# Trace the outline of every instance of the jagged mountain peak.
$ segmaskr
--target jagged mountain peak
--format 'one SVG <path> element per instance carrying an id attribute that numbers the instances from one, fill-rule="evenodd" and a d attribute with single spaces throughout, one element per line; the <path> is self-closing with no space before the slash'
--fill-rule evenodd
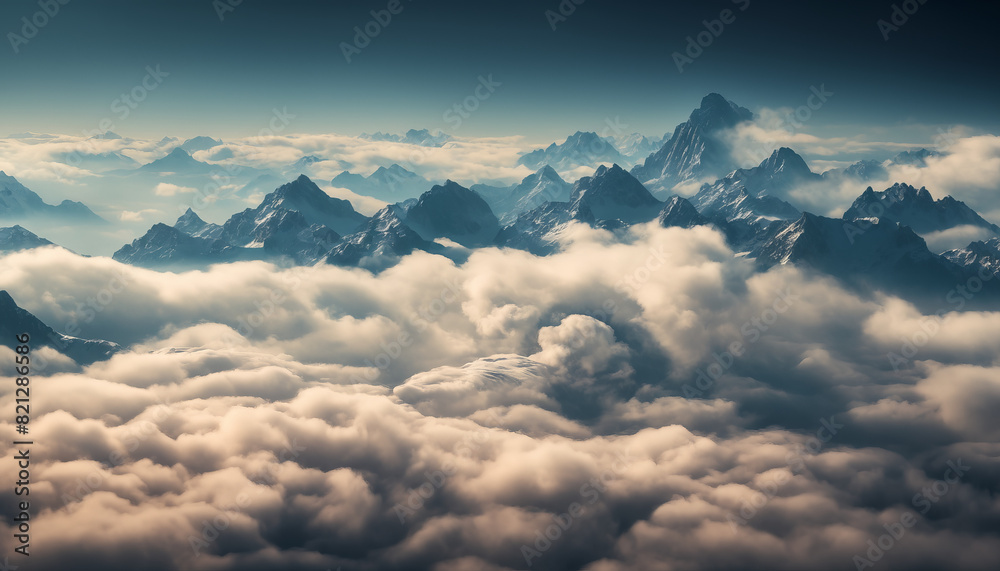
<path id="1" fill-rule="evenodd" d="M 902 151 L 889 161 L 893 164 L 922 166 L 926 165 L 926 160 L 931 157 L 937 157 L 942 156 L 942 153 L 924 148 L 911 151 Z"/>
<path id="2" fill-rule="evenodd" d="M 674 196 L 669 199 L 661 211 L 658 217 L 658 221 L 662 227 L 681 227 L 688 228 L 709 223 L 708 219 L 701 215 L 690 201 L 682 197 Z"/>
<path id="3" fill-rule="evenodd" d="M 373 197 L 386 202 L 392 203 L 416 197 L 431 187 L 432 183 L 420 175 L 405 168 L 398 164 L 394 163 L 388 167 L 380 166 L 368 177 L 348 171 L 344 171 L 338 175 L 331 181 L 333 186 L 347 188 L 358 194 Z"/>
<path id="4" fill-rule="evenodd" d="M 498 220 L 487 202 L 477 193 L 448 179 L 444 184 L 434 186 L 420 196 L 416 203 L 407 212 L 406 223 L 426 240 L 433 240 L 437 238 L 448 238 L 467 247 L 476 247 L 491 243 L 500 229 Z"/>
<path id="5" fill-rule="evenodd" d="M 797 174 L 808 175 L 813 173 L 804 159 L 793 150 L 787 147 L 782 147 L 772 152 L 770 156 L 761 163 L 758 168 L 774 173 L 785 171 Z"/>
<path id="6" fill-rule="evenodd" d="M 544 149 L 537 149 L 524 154 L 518 159 L 517 164 L 534 169 L 538 169 L 545 165 L 553 165 L 564 170 L 580 166 L 592 166 L 599 163 L 623 161 L 623 157 L 616 147 L 608 140 L 591 131 L 577 131 L 561 143 L 552 143 Z"/>
<path id="7" fill-rule="evenodd" d="M 304 174 L 300 174 L 297 178 L 278 187 L 274 192 L 277 196 L 290 196 L 297 195 L 318 197 L 321 195 L 329 197 L 326 193 L 315 184 L 309 177 Z"/>
<path id="8" fill-rule="evenodd" d="M 571 201 L 575 209 L 585 205 L 598 220 L 620 220 L 625 223 L 646 222 L 656 217 L 663 205 L 633 176 L 616 164 L 611 167 L 602 166 L 598 168 L 593 176 L 580 178 L 574 186 L 571 195 Z"/>
<path id="9" fill-rule="evenodd" d="M 623 169 L 616 163 L 614 163 L 609 167 L 605 165 L 600 165 L 595 171 L 594 178 L 603 177 L 634 180 L 640 182 Z"/>
<path id="10" fill-rule="evenodd" d="M 687 180 L 714 176 L 719 177 L 733 171 L 738 166 L 732 156 L 727 144 L 719 136 L 720 132 L 754 118 L 753 113 L 715 93 L 710 93 L 703 98 L 700 107 L 692 111 L 688 120 L 678 125 L 671 136 L 664 141 L 660 149 L 648 156 L 641 165 L 636 165 L 632 170 L 632 174 L 655 190 L 666 192 L 677 183 Z"/>
<path id="11" fill-rule="evenodd" d="M 327 263 L 347 266 L 360 265 L 375 269 L 381 269 L 394 258 L 409 254 L 415 250 L 434 251 L 440 249 L 437 245 L 424 239 L 401 218 L 399 206 L 389 205 L 376 212 L 363 228 L 357 232 L 346 237 L 330 251 L 326 258 Z"/>
<path id="12" fill-rule="evenodd" d="M 732 127 L 741 122 L 751 120 L 755 117 L 752 112 L 727 99 L 721 95 L 713 92 L 702 98 L 699 108 L 692 111 L 689 119 L 691 123 L 706 129 L 715 129 Z"/>
<path id="13" fill-rule="evenodd" d="M 188 207 L 184 213 L 177 219 L 175 226 L 183 224 L 197 224 L 201 225 L 205 224 L 204 220 L 199 217 L 193 210 L 192 208 Z"/>
<path id="14" fill-rule="evenodd" d="M 537 170 L 531 176 L 537 179 L 545 179 L 558 182 L 565 182 L 565 181 L 554 168 L 547 164 Z"/>
<path id="15" fill-rule="evenodd" d="M 219 225 L 207 223 L 201 218 L 189 207 L 177 220 L 173 227 L 183 233 L 194 237 L 203 238 L 217 238 L 221 235 L 223 227 Z"/>
<path id="16" fill-rule="evenodd" d="M 1000 234 L 1000 228 L 986 220 L 963 202 L 948 196 L 936 201 L 925 187 L 918 188 L 898 181 L 882 192 L 875 191 L 869 186 L 853 203 L 843 216 L 844 220 L 875 218 L 898 222 L 911 228 L 918 233 L 925 234 L 945 230 L 959 226 L 977 226 L 995 234 Z"/>

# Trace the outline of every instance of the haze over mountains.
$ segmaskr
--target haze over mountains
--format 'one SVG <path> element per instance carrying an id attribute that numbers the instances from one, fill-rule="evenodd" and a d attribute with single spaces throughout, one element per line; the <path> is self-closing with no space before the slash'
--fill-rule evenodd
<path id="1" fill-rule="evenodd" d="M 24 186 L 13 177 L 0 170 L 0 220 L 22 220 L 36 218 L 44 218 L 55 219 L 66 223 L 87 224 L 101 223 L 103 220 L 82 203 L 68 200 L 63 201 L 57 205 L 51 205 L 43 201 L 40 196 Z"/>
<path id="2" fill-rule="evenodd" d="M 723 233 L 731 249 L 766 268 L 774 264 L 803 263 L 856 285 L 893 289 L 904 284 L 892 275 L 907 275 L 907 288 L 913 300 L 924 298 L 941 285 L 934 274 L 956 279 L 970 271 L 971 250 L 1000 235 L 1000 229 L 964 203 L 946 195 L 935 200 L 927 189 L 911 187 L 901 181 L 879 192 L 863 183 L 880 180 L 896 167 L 926 167 L 928 159 L 944 156 L 939 151 L 906 151 L 886 161 L 866 160 L 816 174 L 792 148 L 778 147 L 756 167 L 736 168 L 729 133 L 756 118 L 752 112 L 714 93 L 703 98 L 698 108 L 630 172 L 617 163 L 628 160 L 616 144 L 631 155 L 654 146 L 651 140 L 634 134 L 606 137 L 579 131 L 560 144 L 522 154 L 516 164 L 537 170 L 512 185 L 446 183 L 439 185 L 397 163 L 379 167 L 367 177 L 344 170 L 331 179 L 331 185 L 386 204 L 368 216 L 357 211 L 350 200 L 333 197 L 304 174 L 282 185 L 282 174 L 246 167 L 209 164 L 190 155 L 227 149 L 223 141 L 203 136 L 182 142 L 160 141 L 166 155 L 145 164 L 134 171 L 148 175 L 224 178 L 250 180 L 228 195 L 254 204 L 220 223 L 208 223 L 189 206 L 174 224 L 159 223 L 114 253 L 115 260 L 148 267 L 181 269 L 242 260 L 271 260 L 294 264 L 336 263 L 384 270 L 414 249 L 441 254 L 461 263 L 461 248 L 510 247 L 545 255 L 557 251 L 562 236 L 575 222 L 610 231 L 623 240 L 630 226 L 656 220 L 664 226 L 710 225 Z M 13 178 L 3 174 L 6 218 L 43 215 L 96 218 L 84 205 L 68 202 L 51 207 Z M 825 192 L 829 184 L 857 186 L 857 195 L 839 222 L 797 205 L 801 198 Z M 362 139 L 433 148 L 455 143 L 442 133 L 412 130 L 404 135 L 364 135 Z M 329 160 L 306 154 L 286 171 L 310 171 Z M 558 171 L 596 164 L 593 174 L 568 183 Z M 670 195 L 671 188 L 707 179 L 691 197 Z M 22 233 L 7 231 L 13 248 L 33 243 Z M 174 185 L 178 193 L 204 193 Z M 219 198 L 208 193 L 202 208 Z"/>
<path id="3" fill-rule="evenodd" d="M 11 356 L 16 332 L 31 334 L 40 471 L 38 526 L 43 546 L 60 545 L 41 565 L 86 552 L 101 568 L 254 569 L 667 569 L 841 569 L 913 505 L 913 496 L 933 487 L 954 457 L 973 468 L 928 515 L 915 515 L 913 551 L 898 549 L 891 555 L 935 569 L 974 550 L 995 554 L 996 484 L 996 356 L 1000 350 L 1000 213 L 989 196 L 949 182 L 977 166 L 975 136 L 946 149 L 893 149 L 836 162 L 797 149 L 797 137 L 745 151 L 740 142 L 763 128 L 759 116 L 712 93 L 666 138 L 581 130 L 553 144 L 467 139 L 428 130 L 357 137 L 288 135 L 247 142 L 207 137 L 138 141 L 106 133 L 88 143 L 77 171 L 47 166 L 78 181 L 85 203 L 53 206 L 42 200 L 69 191 L 61 179 L 25 170 L 35 192 L 8 175 L 0 178 L 6 216 L 0 224 L 0 353 Z M 110 257 L 83 248 L 93 234 L 112 244 Z M 207 522 L 226 522 L 214 540 L 200 543 Z M 109 542 L 72 543 L 91 529 Z M 545 549 L 537 538 L 557 528 L 563 533 Z M 812 438 L 820 428 L 835 432 L 827 443 Z M 255 499 L 234 509 L 241 490 Z"/>
<path id="4" fill-rule="evenodd" d="M 998 272 L 1000 228 L 962 201 L 899 181 L 879 191 L 868 185 L 901 168 L 923 168 L 947 155 L 924 149 L 903 152 L 885 161 L 866 159 L 818 174 L 790 147 L 777 148 L 756 167 L 738 168 L 727 146 L 733 141 L 726 133 L 754 119 L 752 112 L 713 93 L 657 148 L 648 137 L 625 135 L 614 138 L 578 131 L 563 143 L 523 154 L 516 162 L 536 170 L 512 185 L 464 184 L 450 180 L 439 185 L 397 163 L 378 167 L 367 177 L 344 170 L 331 179 L 332 190 L 321 189 L 306 173 L 282 183 L 286 172 L 314 171 L 318 165 L 342 166 L 343 162 L 306 154 L 280 172 L 240 166 L 214 164 L 193 158 L 192 153 L 217 154 L 230 148 L 221 140 L 200 136 L 180 143 L 166 138 L 155 145 L 163 155 L 115 177 L 156 176 L 222 181 L 235 190 L 205 192 L 177 185 L 157 186 L 157 195 L 195 198 L 173 224 L 155 223 L 140 237 L 118 248 L 112 257 L 118 262 L 160 270 L 181 271 L 243 261 L 264 260 L 286 267 L 332 264 L 384 272 L 415 252 L 441 256 L 461 265 L 478 248 L 510 248 L 545 257 L 561 252 L 578 226 L 607 232 L 613 242 L 633 241 L 636 228 L 648 223 L 665 228 L 710 228 L 718 232 L 735 255 L 762 272 L 779 265 L 792 265 L 831 277 L 860 295 L 894 294 L 924 308 L 934 308 L 954 285 Z M 74 225 L 100 223 L 101 219 L 82 203 L 67 201 L 52 207 L 13 177 L 0 172 L 0 219 L 27 223 L 46 218 Z M 858 188 L 852 203 L 836 218 L 798 206 L 800 200 L 831 189 L 831 184 Z M 0 228 L 0 252 L 21 252 L 56 244 L 18 224 Z M 455 143 L 441 133 L 411 131 L 404 136 L 364 135 L 369 140 L 432 148 Z M 253 203 L 218 223 L 207 222 L 199 213 L 221 198 Z M 1000 287 L 988 280 L 968 308 L 995 308 L 1000 301 Z M 338 187 L 375 201 L 365 207 L 383 204 L 365 216 L 349 200 L 330 195 Z M 98 351 L 72 349 L 79 363 L 110 355 L 99 342 L 79 342 Z M 569 183 L 558 171 L 596 165 L 592 173 Z M 705 179 L 692 196 L 673 195 L 670 190 Z M 639 151 L 650 153 L 629 170 L 622 165 Z M 9 300 L 7 312 L 21 320 L 32 320 Z M 122 144 L 125 140 L 112 133 L 98 138 L 104 144 Z M 90 154 L 114 162 L 115 151 Z M 50 336 L 55 335 L 37 323 L 32 327 Z"/>

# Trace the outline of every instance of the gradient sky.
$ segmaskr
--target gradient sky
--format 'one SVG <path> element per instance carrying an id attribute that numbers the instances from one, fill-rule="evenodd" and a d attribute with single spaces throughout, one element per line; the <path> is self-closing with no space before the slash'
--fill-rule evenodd
<path id="1" fill-rule="evenodd" d="M 403 11 L 348 65 L 340 50 L 387 0 L 360 2 L 244 0 L 221 21 L 211 0 L 134 1 L 103 0 L 70 2 L 15 54 L 7 34 L 21 32 L 21 18 L 39 11 L 38 1 L 11 1 L 0 4 L 0 28 L 7 38 L 0 48 L 1 135 L 23 131 L 77 133 L 111 116 L 111 101 L 143 80 L 146 65 L 158 65 L 171 76 L 125 121 L 114 121 L 117 133 L 138 137 L 211 135 L 222 137 L 249 136 L 266 126 L 273 108 L 286 108 L 298 117 L 290 131 L 356 133 L 427 128 L 473 136 L 522 134 L 542 140 L 561 138 L 577 129 L 600 130 L 606 118 L 619 116 L 632 130 L 659 136 L 683 120 L 704 94 L 715 90 L 749 108 L 795 106 L 805 103 L 810 86 L 823 84 L 837 95 L 810 124 L 816 130 L 893 129 L 915 125 L 970 125 L 992 133 L 1000 130 L 997 100 L 1000 79 L 991 67 L 999 50 L 994 28 L 1000 9 L 982 2 L 929 0 L 886 42 L 875 23 L 891 16 L 893 2 L 770 2 L 751 0 L 745 12 L 733 1 L 647 3 L 587 0 L 552 31 L 544 11 L 559 9 L 559 0 L 490 2 L 403 2 Z M 670 56 L 726 9 L 736 9 L 736 20 L 681 74 Z M 503 85 L 457 130 L 443 120 L 444 111 L 473 92 L 479 75 L 491 75 Z"/>

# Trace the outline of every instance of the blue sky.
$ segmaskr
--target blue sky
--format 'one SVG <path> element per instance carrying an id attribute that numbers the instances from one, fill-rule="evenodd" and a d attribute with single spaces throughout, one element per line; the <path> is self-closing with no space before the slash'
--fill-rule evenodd
<path id="1" fill-rule="evenodd" d="M 913 125 L 966 125 L 997 132 L 996 94 L 1000 81 L 988 66 L 997 51 L 993 29 L 997 8 L 973 2 L 910 1 L 918 8 L 886 39 L 876 22 L 892 20 L 893 2 L 782 3 L 753 0 L 648 3 L 589 0 L 573 5 L 574 11 L 551 25 L 547 11 L 560 12 L 558 0 L 468 3 L 448 1 L 429 3 L 401 0 L 401 9 L 348 64 L 341 45 L 372 21 L 371 10 L 386 10 L 389 1 L 351 2 L 245 0 L 220 16 L 213 0 L 68 2 L 25 43 L 12 39 L 41 9 L 38 2 L 17 0 L 0 5 L 0 29 L 7 39 L 0 48 L 2 123 L 6 131 L 80 132 L 115 114 L 111 103 L 144 80 L 146 66 L 158 66 L 170 76 L 114 129 L 136 137 L 211 135 L 225 137 L 252 135 L 265 125 L 275 107 L 298 115 L 297 131 L 353 133 L 427 128 L 474 136 L 525 135 L 543 140 L 561 138 L 577 129 L 600 130 L 606 118 L 619 117 L 635 131 L 661 136 L 683 120 L 704 94 L 715 90 L 751 109 L 802 105 L 812 85 L 824 85 L 837 96 L 810 125 L 816 130 L 886 129 L 918 138 L 927 132 Z M 443 119 L 444 111 L 474 93 L 479 76 L 490 76 L 502 85 L 456 130 Z M 673 57 L 726 10 L 732 10 L 731 22 L 679 73 Z"/>

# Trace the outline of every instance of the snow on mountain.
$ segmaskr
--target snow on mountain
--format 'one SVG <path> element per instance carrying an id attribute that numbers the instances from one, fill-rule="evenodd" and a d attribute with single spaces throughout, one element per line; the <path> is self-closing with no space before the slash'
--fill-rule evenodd
<path id="1" fill-rule="evenodd" d="M 942 257 L 963 268 L 970 274 L 974 274 L 981 279 L 985 276 L 1000 277 L 1000 238 L 992 238 L 985 241 L 974 241 L 964 248 L 950 250 L 943 253 Z"/>
<path id="2" fill-rule="evenodd" d="M 402 138 L 400 142 L 415 145 L 429 147 L 442 147 L 446 143 L 452 140 L 452 137 L 438 130 L 433 133 L 426 129 L 417 130 L 411 128 Z"/>
<path id="3" fill-rule="evenodd" d="M 87 224 L 100 223 L 106 222 L 80 202 L 65 200 L 57 205 L 51 205 L 44 202 L 40 196 L 23 185 L 13 177 L 0 170 L 0 219 L 26 219 L 35 217 Z"/>
<path id="4" fill-rule="evenodd" d="M 220 237 L 225 243 L 249 249 L 261 249 L 261 257 L 287 257 L 298 263 L 312 263 L 332 249 L 340 241 L 341 235 L 323 224 L 310 223 L 303 212 L 278 207 L 260 211 L 249 209 L 230 218 L 223 227 Z"/>
<path id="5" fill-rule="evenodd" d="M 754 116 L 752 112 L 733 103 L 715 92 L 703 97 L 700 107 L 691 113 L 689 120 L 677 126 L 672 136 L 655 152 L 647 157 L 642 165 L 636 165 L 631 171 L 634 176 L 653 190 L 666 192 L 680 182 L 708 177 L 720 177 L 733 170 L 738 166 L 732 158 L 728 147 L 719 135 L 723 130 L 735 127 L 739 123 L 752 120 Z"/>
<path id="6" fill-rule="evenodd" d="M 572 220 L 595 226 L 597 221 L 585 203 L 575 206 L 567 202 L 547 202 L 531 210 L 519 214 L 515 220 L 500 230 L 495 240 L 496 246 L 524 250 L 538 256 L 548 255 L 558 250 L 557 238 L 559 233 Z"/>
<path id="7" fill-rule="evenodd" d="M 985 220 L 978 213 L 963 202 L 948 196 L 935 201 L 926 187 L 918 189 L 904 183 L 897 183 L 884 191 L 878 192 L 869 187 L 856 199 L 852 205 L 843 215 L 844 220 L 876 218 L 905 225 L 922 235 L 946 230 L 961 226 L 973 226 L 985 229 L 1000 237 L 1000 227 Z"/>
<path id="8" fill-rule="evenodd" d="M 943 153 L 925 148 L 912 151 L 903 151 L 890 160 L 890 164 L 903 165 L 926 166 L 926 158 L 943 156 Z"/>
<path id="9" fill-rule="evenodd" d="M 643 159 L 653 153 L 661 147 L 663 143 L 662 139 L 653 140 L 639 133 L 630 133 L 632 134 L 622 135 L 612 138 L 613 143 L 621 155 L 630 161 L 635 162 Z"/>
<path id="10" fill-rule="evenodd" d="M 584 177 L 575 183 L 571 195 L 572 208 L 577 209 L 585 205 L 597 220 L 619 220 L 626 224 L 646 222 L 656 218 L 663 206 L 638 180 L 615 163 L 611 168 L 601 165 L 592 177 Z"/>
<path id="11" fill-rule="evenodd" d="M 294 169 L 305 170 L 309 170 L 313 164 L 324 161 L 323 159 L 317 156 L 313 155 L 305 155 L 292 164 L 291 168 Z M 295 173 L 298 174 L 304 174 L 302 173 Z"/>
<path id="12" fill-rule="evenodd" d="M 0 252 L 10 252 L 36 248 L 55 244 L 48 240 L 40 237 L 18 225 L 9 227 L 0 228 Z"/>
<path id="13" fill-rule="evenodd" d="M 346 188 L 357 194 L 368 196 L 388 202 L 398 202 L 409 198 L 416 197 L 433 186 L 431 182 L 419 175 L 404 168 L 397 164 L 393 164 L 388 167 L 380 167 L 367 177 L 347 171 L 341 173 L 330 182 L 334 187 Z"/>
<path id="14" fill-rule="evenodd" d="M 562 144 L 551 143 L 547 148 L 534 150 L 523 155 L 518 159 L 517 164 L 536 170 L 546 165 L 550 165 L 559 170 L 569 170 L 576 167 L 585 166 L 593 167 L 601 163 L 624 163 L 624 158 L 611 142 L 593 132 L 583 132 L 579 131 L 568 137 Z"/>
<path id="15" fill-rule="evenodd" d="M 822 173 L 822 177 L 827 180 L 838 181 L 846 179 L 861 182 L 868 182 L 874 180 L 883 180 L 888 178 L 889 174 L 885 166 L 885 163 L 873 160 L 861 160 L 841 169 L 832 169 Z"/>
<path id="16" fill-rule="evenodd" d="M 257 208 L 245 210 L 230 217 L 224 225 L 207 224 L 189 208 L 173 227 L 162 224 L 155 225 L 142 237 L 117 251 L 113 257 L 122 262 L 150 267 L 184 266 L 247 259 L 270 259 L 283 258 L 299 264 L 310 264 L 325 258 L 343 235 L 333 228 L 343 229 L 345 234 L 360 228 L 368 219 L 355 211 L 348 201 L 330 197 L 304 175 L 268 194 Z"/>
<path id="17" fill-rule="evenodd" d="M 571 196 L 573 185 L 562 179 L 552 167 L 545 165 L 534 173 L 524 178 L 520 183 L 507 187 L 498 187 L 486 185 L 473 185 L 470 189 L 482 196 L 499 219 L 502 225 L 512 224 L 521 213 L 529 211 L 547 202 L 568 202 Z"/>
<path id="18" fill-rule="evenodd" d="M 571 189 L 568 201 L 547 201 L 530 210 L 520 212 L 513 221 L 508 222 L 497 235 L 494 243 L 498 246 L 525 250 L 537 255 L 547 255 L 557 251 L 559 234 L 572 222 L 580 222 L 592 226 L 615 230 L 631 224 L 645 222 L 655 219 L 664 211 L 664 204 L 657 200 L 635 178 L 616 164 L 610 167 L 600 166 L 592 177 L 582 177 Z M 674 203 L 674 209 L 667 213 L 668 223 L 675 222 L 679 225 L 688 224 L 691 220 L 682 220 L 686 214 L 683 205 Z"/>
<path id="19" fill-rule="evenodd" d="M 151 227 L 143 236 L 124 246 L 112 255 L 113 259 L 120 262 L 148 268 L 185 268 L 254 258 L 255 253 L 246 251 L 242 248 L 232 246 L 224 240 L 205 237 L 194 237 L 166 224 L 158 223 Z"/>
<path id="20" fill-rule="evenodd" d="M 892 222 L 875 220 L 863 233 L 855 234 L 846 231 L 847 221 L 804 213 L 798 220 L 776 223 L 770 231 L 771 236 L 752 255 L 762 269 L 779 264 L 795 263 L 833 276 L 850 285 L 864 289 L 877 289 L 902 296 L 925 308 L 940 306 L 947 292 L 966 281 L 970 275 L 963 267 L 929 251 L 923 239 L 908 227 Z M 995 287 L 982 298 L 995 299 L 1000 289 Z"/>
<path id="21" fill-rule="evenodd" d="M 691 201 L 702 214 L 710 217 L 718 216 L 728 221 L 745 220 L 753 223 L 773 220 L 794 218 L 799 215 L 799 210 L 775 195 L 786 195 L 794 188 L 817 181 L 820 177 L 812 173 L 801 157 L 786 147 L 775 151 L 757 167 L 736 170 L 711 185 L 703 185 Z"/>
<path id="22" fill-rule="evenodd" d="M 355 211 L 350 202 L 329 196 L 306 176 L 302 175 L 295 180 L 283 185 L 265 196 L 260 205 L 254 209 L 249 209 L 232 217 L 225 225 L 230 227 L 252 228 L 280 209 L 300 212 L 309 224 L 317 224 L 326 226 L 340 235 L 346 235 L 355 231 L 367 221 L 367 217 Z M 240 230 L 245 233 L 230 234 L 238 243 L 242 240 L 236 236 L 249 236 L 246 230 Z"/>
<path id="23" fill-rule="evenodd" d="M 675 227 L 690 228 L 701 225 L 705 225 L 710 223 L 709 219 L 701 215 L 690 201 L 682 197 L 675 197 L 668 200 L 658 215 L 657 220 L 662 227 Z"/>
<path id="24" fill-rule="evenodd" d="M 447 238 L 467 247 L 478 247 L 492 244 L 500 228 L 498 220 L 484 199 L 473 191 L 449 180 L 443 185 L 436 185 L 420 196 L 416 204 L 409 208 L 406 214 L 405 223 L 425 239 L 431 241 L 437 238 Z"/>
<path id="25" fill-rule="evenodd" d="M 211 223 L 207 223 L 203 220 L 189 207 L 185 213 L 178 218 L 173 227 L 190 236 L 198 238 L 206 238 L 215 239 L 221 236 L 223 229 L 221 225 Z"/>
<path id="26" fill-rule="evenodd" d="M 377 212 L 360 231 L 346 237 L 330 251 L 325 262 L 343 266 L 360 266 L 372 269 L 382 269 L 400 257 L 417 250 L 432 252 L 440 250 L 439 246 L 424 239 L 400 218 L 398 209 L 392 206 L 387 206 Z"/>

